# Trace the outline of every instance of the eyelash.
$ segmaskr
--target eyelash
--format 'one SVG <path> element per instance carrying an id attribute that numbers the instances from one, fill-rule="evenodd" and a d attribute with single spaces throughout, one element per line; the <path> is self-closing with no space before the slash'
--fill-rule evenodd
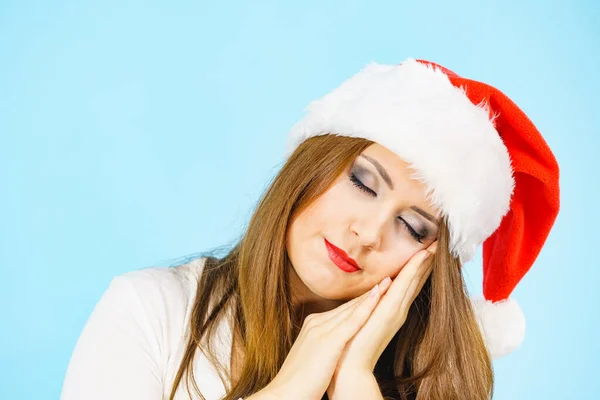
<path id="1" fill-rule="evenodd" d="M 366 186 L 358 179 L 354 173 L 351 173 L 349 177 L 350 181 L 360 190 L 372 196 L 376 197 L 376 193 L 372 190 Z M 414 239 L 420 243 L 422 243 L 422 239 L 424 239 L 424 236 L 419 234 L 402 218 L 398 217 L 402 222 L 408 230 L 410 234 Z"/>

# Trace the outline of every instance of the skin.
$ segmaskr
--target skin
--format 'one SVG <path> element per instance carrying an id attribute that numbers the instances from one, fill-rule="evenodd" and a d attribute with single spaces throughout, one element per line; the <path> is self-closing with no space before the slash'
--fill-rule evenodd
<path id="1" fill-rule="evenodd" d="M 441 213 L 426 200 L 426 185 L 410 177 L 414 171 L 409 168 L 409 164 L 384 146 L 374 143 L 355 159 L 349 169 L 339 176 L 333 185 L 306 209 L 295 218 L 288 231 L 286 247 L 293 267 L 290 273 L 293 300 L 302 318 L 311 313 L 328 311 L 353 298 L 361 295 L 388 276 L 394 279 L 411 258 L 420 250 L 425 249 L 437 239 L 438 223 Z M 329 258 L 323 239 L 342 249 L 359 264 L 362 270 L 350 273 L 340 270 Z M 377 195 L 358 189 L 349 178 L 349 173 L 354 173 L 357 179 Z M 388 175 L 393 187 L 389 187 L 370 159 L 378 162 Z M 403 220 L 417 232 L 427 232 L 420 242 L 413 237 Z M 415 206 L 434 218 L 434 223 L 415 210 Z"/>
<path id="2" fill-rule="evenodd" d="M 395 281 L 380 287 L 382 302 L 362 329 L 347 345 L 327 393 L 332 399 L 347 398 L 345 390 L 356 395 L 358 388 L 366 388 L 372 377 L 362 372 L 372 370 L 373 364 L 403 321 L 390 319 L 390 315 L 399 316 L 406 310 L 422 286 L 430 271 L 425 267 L 415 268 L 422 263 L 421 250 L 433 251 L 438 233 L 437 221 L 431 221 L 412 208 L 417 207 L 437 220 L 442 214 L 426 200 L 426 186 L 410 176 L 413 172 L 405 161 L 385 147 L 374 143 L 363 152 L 344 173 L 339 176 L 331 187 L 293 220 L 287 233 L 286 248 L 293 267 L 290 271 L 290 282 L 293 302 L 301 322 L 308 314 L 329 311 L 354 298 L 363 294 L 387 277 Z M 359 264 L 362 270 L 352 273 L 343 272 L 330 260 L 323 239 L 342 249 Z M 243 357 L 237 350 L 237 336 L 234 340 L 231 367 L 233 380 L 238 379 Z M 386 172 L 394 188 L 389 187 L 370 159 L 376 161 Z M 350 173 L 354 173 L 357 179 L 376 194 L 360 190 L 349 178 Z M 400 217 L 417 232 L 428 231 L 420 241 L 414 238 L 403 221 Z M 368 396 L 379 392 L 375 384 Z M 403 279 L 394 280 L 406 268 Z"/>

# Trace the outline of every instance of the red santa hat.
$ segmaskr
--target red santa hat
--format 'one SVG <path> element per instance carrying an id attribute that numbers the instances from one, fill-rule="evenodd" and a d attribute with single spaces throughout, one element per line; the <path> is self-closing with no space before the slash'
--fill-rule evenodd
<path id="1" fill-rule="evenodd" d="M 312 136 L 331 133 L 346 136 L 366 138 L 385 146 L 411 165 L 413 177 L 426 184 L 428 200 L 448 219 L 451 253 L 463 263 L 471 260 L 479 245 L 483 243 L 483 299 L 471 299 L 487 345 L 493 358 L 508 354 L 522 344 L 525 332 L 525 318 L 519 306 L 510 294 L 535 261 L 553 225 L 559 210 L 559 169 L 555 158 L 541 134 L 521 109 L 503 93 L 490 85 L 462 77 L 439 65 L 429 61 L 409 59 L 398 65 L 383 65 L 372 63 L 329 93 L 308 105 L 306 115 L 290 130 L 286 151 L 288 157 L 300 143 Z"/>

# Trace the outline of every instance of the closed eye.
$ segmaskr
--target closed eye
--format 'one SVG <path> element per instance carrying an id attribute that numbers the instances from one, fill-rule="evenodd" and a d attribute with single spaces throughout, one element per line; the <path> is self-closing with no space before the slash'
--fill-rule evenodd
<path id="1" fill-rule="evenodd" d="M 377 197 L 377 194 L 372 190 L 366 186 L 358 179 L 354 173 L 350 173 L 350 179 L 353 184 L 362 191 L 373 196 L 373 197 Z"/>
<path id="2" fill-rule="evenodd" d="M 403 218 L 399 217 L 397 218 L 402 221 L 402 222 L 406 227 L 413 238 L 420 243 L 424 243 L 422 241 L 425 237 L 425 235 L 422 235 L 416 232 Z"/>
<path id="3" fill-rule="evenodd" d="M 354 173 L 351 173 L 349 177 L 350 181 L 360 190 L 370 195 L 370 196 L 377 197 L 376 192 L 369 188 L 365 185 L 358 179 Z M 403 218 L 399 217 L 398 218 L 403 224 L 407 229 L 409 233 L 414 239 L 420 243 L 424 243 L 422 241 L 425 237 L 425 235 L 420 234 L 415 231 Z"/>

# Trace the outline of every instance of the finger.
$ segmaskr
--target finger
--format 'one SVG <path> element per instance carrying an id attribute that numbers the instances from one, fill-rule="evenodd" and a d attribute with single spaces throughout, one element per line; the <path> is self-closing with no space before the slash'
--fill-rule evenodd
<path id="1" fill-rule="evenodd" d="M 340 329 L 350 335 L 347 339 L 349 339 L 364 324 L 371 314 L 381 296 L 381 294 L 377 284 L 373 289 L 375 290 L 371 296 L 369 291 L 366 296 L 362 295 L 360 300 L 352 307 L 348 308 L 345 312 L 341 313 L 326 321 L 323 325 L 326 330 L 332 331 Z"/>
<path id="2" fill-rule="evenodd" d="M 322 313 L 315 314 L 323 317 L 323 321 L 318 322 L 324 322 L 329 321 L 341 314 L 346 313 L 351 308 L 356 307 L 361 300 L 368 295 L 368 291 L 363 294 L 353 299 L 352 299 L 330 311 Z M 401 273 L 408 268 L 410 269 L 404 272 L 404 276 L 410 272 L 410 276 L 414 276 L 417 271 L 413 270 L 423 263 L 417 263 L 416 259 L 421 252 L 418 252 L 400 272 Z M 391 280 L 384 282 L 384 281 L 380 282 L 379 291 L 379 297 L 383 296 L 389 290 L 392 283 Z M 437 245 L 437 239 L 426 249 L 430 253 L 423 253 L 428 255 L 432 252 L 434 252 Z M 405 284 L 402 291 L 405 292 L 407 288 Z M 396 280 L 400 277 L 400 273 L 396 279 Z M 398 302 L 400 299 L 396 299 Z"/>
<path id="3" fill-rule="evenodd" d="M 417 253 L 411 258 L 407 264 L 392 283 L 385 297 L 383 297 L 374 313 L 384 315 L 380 317 L 387 319 L 397 317 L 401 319 L 407 308 L 416 297 L 430 273 L 433 266 L 433 254 L 437 246 L 437 241 L 430 245 L 427 249 Z M 379 317 L 374 316 L 375 319 Z"/>
<path id="4" fill-rule="evenodd" d="M 357 306 L 359 302 L 360 302 L 368 296 L 369 292 L 370 291 L 366 291 L 366 292 L 329 311 L 328 312 L 320 313 L 324 316 L 323 322 L 328 321 L 335 317 L 348 311 L 349 309 Z"/>
<path id="5" fill-rule="evenodd" d="M 345 312 L 350 308 L 356 306 L 358 302 L 362 299 L 368 296 L 369 291 L 366 292 L 352 299 L 330 311 L 322 313 L 324 317 L 324 321 L 329 320 L 339 314 Z M 385 277 L 379 284 L 379 293 L 381 297 L 387 290 L 391 281 L 391 279 L 386 280 Z"/>
<path id="6" fill-rule="evenodd" d="M 397 308 L 400 304 L 402 300 L 406 295 L 408 289 L 412 281 L 416 278 L 418 278 L 419 270 L 423 267 L 425 262 L 430 255 L 429 251 L 423 250 L 414 255 L 400 272 L 391 284 L 385 297 L 382 301 L 384 301 L 392 307 Z"/>
<path id="7" fill-rule="evenodd" d="M 413 273 L 413 275 L 405 274 L 404 278 L 397 278 L 388 285 L 387 294 L 381 298 L 376 307 L 369 316 L 367 324 L 371 326 L 364 333 L 375 341 L 378 334 L 382 334 L 386 330 L 381 330 L 382 326 L 402 324 L 406 315 L 409 306 L 423 287 L 433 268 L 432 257 L 428 257 L 424 262 L 419 263 L 416 268 L 414 263 L 410 266 L 417 269 L 417 273 Z M 396 296 L 400 295 L 400 300 L 393 298 L 392 290 L 394 290 Z M 392 329 L 389 333 L 393 335 L 398 329 Z M 365 329 L 365 327 L 361 327 L 361 334 Z"/>
<path id="8" fill-rule="evenodd" d="M 434 257 L 432 256 L 428 256 L 423 263 L 419 266 L 417 271 L 414 276 L 413 279 L 419 281 L 427 278 L 431 273 L 433 268 L 434 262 Z"/>
<path id="9" fill-rule="evenodd" d="M 420 279 L 424 275 L 429 273 L 428 270 L 432 266 L 434 257 L 432 257 L 436 251 L 438 243 L 437 240 L 430 244 L 427 248 L 422 250 L 414 255 L 400 272 L 397 277 L 403 279 Z"/>
<path id="10" fill-rule="evenodd" d="M 423 263 L 419 270 L 418 274 L 419 278 L 418 277 L 419 281 L 424 284 L 431 274 L 433 270 L 435 262 L 434 263 L 435 259 L 434 255 L 435 253 L 435 247 L 432 253 L 431 247 L 427 249 L 431 254 Z M 435 245 L 438 242 L 434 242 Z"/>
<path id="11" fill-rule="evenodd" d="M 424 273 L 420 274 L 418 278 L 413 279 L 407 291 L 406 296 L 402 300 L 400 307 L 401 310 L 407 310 L 414 301 L 418 295 L 421 291 L 425 283 L 429 277 L 433 267 L 433 263 L 427 263 L 427 268 L 424 269 Z"/>
<path id="12" fill-rule="evenodd" d="M 388 290 L 391 284 L 392 280 L 390 277 L 385 277 L 379 285 L 379 288 L 381 296 L 384 296 L 385 294 Z"/>
<path id="13" fill-rule="evenodd" d="M 437 249 L 438 244 L 438 240 L 436 240 L 430 244 L 427 249 L 430 253 L 435 254 L 435 253 Z"/>
<path id="14" fill-rule="evenodd" d="M 328 329 L 331 325 L 331 321 L 344 316 L 345 314 L 349 313 L 351 309 L 355 308 L 360 302 L 364 300 L 365 296 L 359 296 L 330 311 L 309 314 L 305 319 L 303 323 L 303 328 L 301 332 L 309 330 L 304 327 L 309 328 Z"/>
<path id="15" fill-rule="evenodd" d="M 431 274 L 433 267 L 433 262 L 432 257 L 423 263 L 418 274 L 413 278 L 408 286 L 404 297 L 402 298 L 393 315 L 388 314 L 381 317 L 387 320 L 391 317 L 395 322 L 400 321 L 402 324 L 407 315 L 409 308 L 421 291 L 425 283 Z M 397 305 L 391 305 L 388 307 L 394 307 Z"/>

